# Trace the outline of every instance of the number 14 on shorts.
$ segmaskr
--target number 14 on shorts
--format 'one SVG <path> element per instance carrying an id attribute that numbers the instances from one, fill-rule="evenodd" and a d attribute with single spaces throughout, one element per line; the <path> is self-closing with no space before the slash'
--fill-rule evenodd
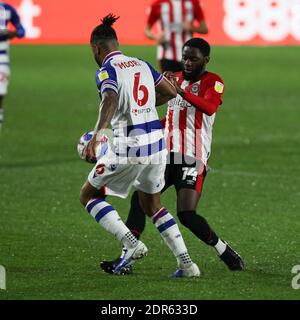
<path id="1" fill-rule="evenodd" d="M 183 172 L 182 180 L 186 180 L 188 176 L 189 177 L 192 177 L 193 180 L 196 181 L 198 173 L 196 169 L 192 167 L 184 167 L 182 168 Z"/>

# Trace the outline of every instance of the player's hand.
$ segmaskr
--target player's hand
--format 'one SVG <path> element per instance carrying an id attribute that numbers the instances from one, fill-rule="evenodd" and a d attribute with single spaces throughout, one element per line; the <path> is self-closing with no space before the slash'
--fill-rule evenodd
<path id="1" fill-rule="evenodd" d="M 183 95 L 185 91 L 180 87 L 177 81 L 176 80 L 173 84 L 175 87 L 178 94 Z"/>
<path id="2" fill-rule="evenodd" d="M 178 83 L 178 78 L 174 73 L 170 71 L 167 71 L 162 74 L 174 85 L 174 86 L 178 94 L 183 94 L 184 92 L 183 88 L 182 90 Z"/>
<path id="3" fill-rule="evenodd" d="M 184 21 L 182 25 L 183 31 L 187 32 L 191 32 L 193 31 L 193 27 L 192 22 L 186 21 Z"/>
<path id="4" fill-rule="evenodd" d="M 95 161 L 96 159 L 96 149 L 100 143 L 100 141 L 98 141 L 97 136 L 98 136 L 97 133 L 96 133 L 87 145 L 85 149 L 86 158 L 90 159 Z"/>
<path id="5" fill-rule="evenodd" d="M 173 72 L 169 71 L 165 71 L 163 74 L 167 79 L 171 81 L 175 78 L 176 78 L 175 74 Z"/>
<path id="6" fill-rule="evenodd" d="M 178 80 L 176 76 L 173 72 L 169 71 L 165 71 L 163 74 L 164 77 L 167 78 L 176 88 L 175 83 L 177 83 L 177 79 Z"/>
<path id="7" fill-rule="evenodd" d="M 167 41 L 165 37 L 165 34 L 164 33 L 160 33 L 162 34 L 158 35 L 156 40 L 158 44 L 159 44 L 164 46 L 170 44 L 170 41 Z"/>

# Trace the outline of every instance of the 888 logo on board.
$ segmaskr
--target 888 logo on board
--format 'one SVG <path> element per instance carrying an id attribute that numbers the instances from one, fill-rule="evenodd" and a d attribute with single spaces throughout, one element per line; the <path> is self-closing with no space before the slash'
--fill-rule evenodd
<path id="1" fill-rule="evenodd" d="M 249 41 L 258 36 L 266 41 L 273 42 L 278 42 L 284 40 L 286 37 L 291 36 L 295 39 L 300 41 L 300 0 L 224 0 L 224 7 L 225 15 L 223 23 L 225 33 L 231 38 L 237 41 Z"/>

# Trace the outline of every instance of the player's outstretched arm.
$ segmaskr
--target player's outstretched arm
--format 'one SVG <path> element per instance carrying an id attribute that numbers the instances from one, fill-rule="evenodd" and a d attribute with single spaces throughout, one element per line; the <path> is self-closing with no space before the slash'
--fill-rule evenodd
<path id="1" fill-rule="evenodd" d="M 209 116 L 213 115 L 217 110 L 220 104 L 222 103 L 221 94 L 214 92 L 214 89 L 210 89 L 206 91 L 205 97 L 200 97 L 193 94 L 187 91 L 182 90 L 181 92 L 177 92 L 183 97 L 183 99 L 187 101 L 191 104 L 197 109 L 206 114 Z"/>
<path id="2" fill-rule="evenodd" d="M 175 98 L 177 94 L 177 92 L 175 86 L 165 77 L 163 77 L 163 78 L 160 82 L 156 87 L 156 106 L 159 106 L 164 104 L 171 99 Z"/>
<path id="3" fill-rule="evenodd" d="M 118 96 L 116 92 L 112 90 L 108 90 L 103 93 L 102 98 L 99 109 L 99 116 L 95 129 L 97 131 L 105 130 L 109 125 L 118 106 Z"/>
<path id="4" fill-rule="evenodd" d="M 166 43 L 166 39 L 165 38 L 164 33 L 157 34 L 153 33 L 151 28 L 150 24 L 147 24 L 144 30 L 144 33 L 147 38 L 151 40 L 155 40 L 157 43 L 162 45 Z"/>

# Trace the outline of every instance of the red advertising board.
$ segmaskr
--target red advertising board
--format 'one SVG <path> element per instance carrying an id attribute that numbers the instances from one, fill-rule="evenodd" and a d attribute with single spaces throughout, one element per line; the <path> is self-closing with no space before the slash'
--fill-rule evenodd
<path id="1" fill-rule="evenodd" d="M 99 18 L 111 12 L 122 17 L 115 25 L 121 44 L 143 44 L 150 43 L 143 34 L 146 20 L 146 12 L 148 5 L 154 0 L 129 0 L 125 1 L 115 0 L 86 0 L 81 2 L 68 0 L 8 0 L 7 2 L 16 7 L 20 15 L 25 28 L 27 32 L 26 39 L 15 41 L 21 43 L 66 44 L 88 43 L 91 30 L 99 22 Z M 201 0 L 202 5 L 209 28 L 209 33 L 205 38 L 213 44 L 224 45 L 300 45 L 300 0 Z"/>

